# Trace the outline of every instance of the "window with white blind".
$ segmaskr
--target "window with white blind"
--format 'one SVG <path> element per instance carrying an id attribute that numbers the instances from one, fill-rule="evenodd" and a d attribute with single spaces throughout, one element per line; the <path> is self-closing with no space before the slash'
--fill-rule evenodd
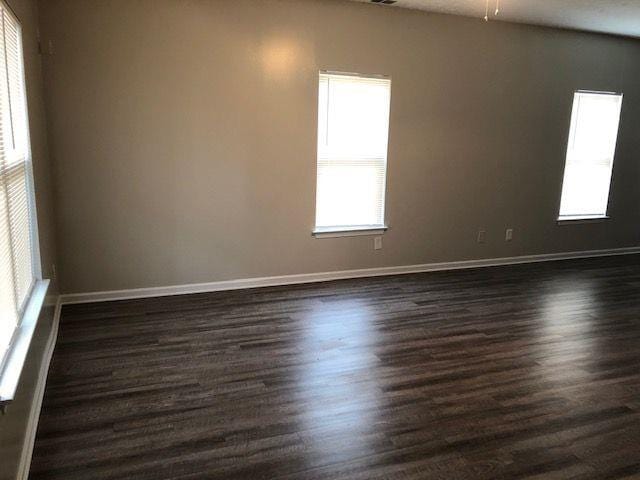
<path id="1" fill-rule="evenodd" d="M 623 96 L 619 94 L 580 91 L 575 93 L 574 98 L 562 192 L 559 220 L 575 220 L 606 217 L 607 213 L 610 187 L 622 104 Z"/>
<path id="2" fill-rule="evenodd" d="M 386 78 L 327 73 L 319 74 L 317 183 L 316 200 L 316 224 L 315 233 L 384 229 L 386 173 L 391 81 Z"/>
<path id="3" fill-rule="evenodd" d="M 5 364 L 20 333 L 21 324 L 38 274 L 39 262 L 36 245 L 36 236 L 33 218 L 34 210 L 28 125 L 26 106 L 21 30 L 18 21 L 4 3 L 0 2 L 1 29 L 0 34 L 0 373 L 4 373 Z"/>

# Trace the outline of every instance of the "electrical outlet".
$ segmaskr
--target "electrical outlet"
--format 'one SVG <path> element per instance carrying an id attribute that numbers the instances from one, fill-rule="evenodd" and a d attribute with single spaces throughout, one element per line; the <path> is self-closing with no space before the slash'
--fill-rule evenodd
<path id="1" fill-rule="evenodd" d="M 505 234 L 505 241 L 509 242 L 513 240 L 513 229 L 511 228 L 507 228 Z"/>
<path id="2" fill-rule="evenodd" d="M 486 231 L 484 230 L 479 230 L 477 236 L 477 243 L 483 244 L 486 240 Z"/>
<path id="3" fill-rule="evenodd" d="M 374 240 L 374 250 L 378 250 L 382 249 L 382 237 L 375 237 Z"/>
<path id="4" fill-rule="evenodd" d="M 57 276 L 57 271 L 56 266 L 57 265 L 53 264 L 51 266 L 51 274 L 52 280 L 56 280 Z"/>

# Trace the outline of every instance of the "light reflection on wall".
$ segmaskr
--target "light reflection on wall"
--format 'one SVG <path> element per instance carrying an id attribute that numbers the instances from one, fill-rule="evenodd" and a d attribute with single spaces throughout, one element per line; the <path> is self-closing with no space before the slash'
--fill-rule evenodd
<path id="1" fill-rule="evenodd" d="M 376 434 L 381 395 L 377 383 L 378 358 L 374 354 L 375 341 L 380 339 L 375 326 L 375 310 L 362 300 L 338 300 L 321 302 L 302 321 L 304 327 L 301 331 L 301 355 L 303 359 L 296 376 L 296 395 L 301 408 L 302 436 L 309 449 L 309 457 L 316 465 L 348 460 L 368 453 L 373 447 L 370 443 Z"/>
<path id="2" fill-rule="evenodd" d="M 267 41 L 261 46 L 260 55 L 263 70 L 267 78 L 281 81 L 290 79 L 294 76 L 301 62 L 302 55 L 300 46 L 294 41 L 280 38 L 281 39 L 272 39 Z"/>

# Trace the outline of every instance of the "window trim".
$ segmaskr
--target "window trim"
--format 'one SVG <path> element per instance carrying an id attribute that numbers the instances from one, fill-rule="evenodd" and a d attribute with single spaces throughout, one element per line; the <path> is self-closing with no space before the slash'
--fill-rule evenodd
<path id="1" fill-rule="evenodd" d="M 387 221 L 387 199 L 388 179 L 389 143 L 391 128 L 392 80 L 391 75 L 371 73 L 367 74 L 360 73 L 326 69 L 320 69 L 317 74 L 316 79 L 316 99 L 319 98 L 319 85 L 318 78 L 323 75 L 331 75 L 351 77 L 366 79 L 385 80 L 389 82 L 389 108 L 387 124 L 387 145 L 385 155 L 385 161 L 383 191 L 382 206 L 382 219 L 383 223 L 380 225 L 361 225 L 321 226 L 316 225 L 315 220 L 317 216 L 318 160 L 318 125 L 316 125 L 316 152 L 314 160 L 315 184 L 314 211 L 314 226 L 311 233 L 312 236 L 318 239 L 323 238 L 330 238 L 360 236 L 367 236 L 382 235 L 388 230 Z M 318 118 L 318 102 L 316 102 L 316 118 Z"/>
<path id="2" fill-rule="evenodd" d="M 388 226 L 384 225 L 364 225 L 366 226 L 346 227 L 316 227 L 312 232 L 312 236 L 318 239 L 325 238 L 354 237 L 355 236 L 372 236 L 383 235 L 388 230 Z"/>
<path id="3" fill-rule="evenodd" d="M 575 225 L 582 224 L 601 223 L 611 219 L 611 217 L 607 215 L 595 215 L 591 216 L 579 215 L 573 216 L 565 216 L 557 218 L 557 225 Z"/>
<path id="4" fill-rule="evenodd" d="M 614 181 L 614 176 L 615 162 L 620 144 L 619 139 L 620 130 L 622 122 L 622 110 L 624 102 L 621 105 L 619 122 L 611 169 L 611 176 L 609 182 L 609 190 L 607 200 L 606 210 L 604 214 L 570 215 L 560 215 L 567 163 L 570 141 L 572 121 L 572 112 L 576 94 L 594 94 L 601 95 L 620 96 L 624 101 L 624 95 L 622 92 L 610 91 L 603 91 L 584 89 L 578 89 L 573 91 L 567 130 L 566 145 L 558 200 L 557 211 L 558 212 L 556 221 L 557 225 L 574 225 L 590 223 L 599 223 L 611 219 L 610 212 L 610 207 Z"/>
<path id="5" fill-rule="evenodd" d="M 33 169 L 29 112 L 27 93 L 26 70 L 24 48 L 23 27 L 19 17 L 5 0 L 0 0 L 0 4 L 16 23 L 19 37 L 18 44 L 20 51 L 19 56 L 23 88 L 22 92 L 25 110 L 24 114 L 26 151 L 24 163 L 27 194 L 27 204 L 29 211 L 29 225 L 31 240 L 31 248 L 33 283 L 29 294 L 24 302 L 20 318 L 6 352 L 0 360 L 0 412 L 4 412 L 7 405 L 14 400 L 26 359 L 45 300 L 50 281 L 42 278 L 42 272 L 35 192 L 35 182 L 33 174 Z"/>
<path id="6" fill-rule="evenodd" d="M 0 374 L 0 408 L 4 408 L 8 404 L 14 400 L 21 375 L 40 314 L 43 306 L 50 281 L 37 279 L 35 283 L 27 302 L 22 316 L 8 350 Z"/>
<path id="7" fill-rule="evenodd" d="M 337 70 L 319 70 L 318 75 L 326 75 L 347 76 L 366 79 L 367 78 L 382 80 L 387 80 L 391 81 L 391 75 L 377 74 L 376 73 L 370 74 L 366 74 L 354 72 L 341 71 Z"/>

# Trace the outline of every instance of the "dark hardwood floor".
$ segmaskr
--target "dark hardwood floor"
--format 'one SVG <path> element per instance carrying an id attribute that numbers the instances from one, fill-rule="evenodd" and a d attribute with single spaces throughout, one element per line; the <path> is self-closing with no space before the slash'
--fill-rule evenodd
<path id="1" fill-rule="evenodd" d="M 591 479 L 640 478 L 640 256 L 618 257 L 334 282 L 328 283 L 65 307 L 44 401 L 32 466 L 31 479 L 280 479 L 285 480 L 356 479 Z"/>

